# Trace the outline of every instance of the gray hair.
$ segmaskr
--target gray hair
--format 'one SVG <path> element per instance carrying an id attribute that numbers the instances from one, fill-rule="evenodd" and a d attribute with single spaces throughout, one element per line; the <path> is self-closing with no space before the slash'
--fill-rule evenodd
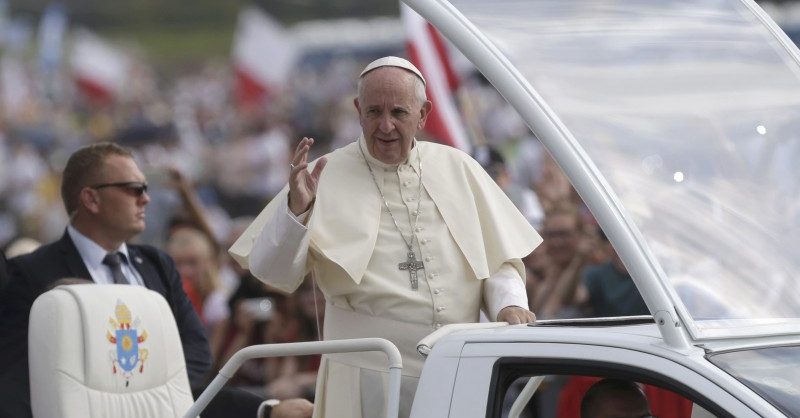
<path id="1" fill-rule="evenodd" d="M 413 76 L 414 89 L 416 104 L 421 106 L 427 99 L 425 83 L 420 78 L 410 71 L 405 70 L 405 72 Z M 370 73 L 366 73 L 358 79 L 357 84 L 357 89 L 359 102 L 363 102 L 363 79 Z M 397 68 L 402 68 L 400 67 L 394 67 Z"/>

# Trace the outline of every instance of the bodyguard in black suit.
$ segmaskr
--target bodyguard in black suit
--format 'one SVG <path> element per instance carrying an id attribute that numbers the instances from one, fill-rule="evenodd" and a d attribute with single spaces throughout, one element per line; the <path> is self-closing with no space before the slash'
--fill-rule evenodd
<path id="1" fill-rule="evenodd" d="M 61 189 L 62 199 L 70 218 L 70 224 L 60 240 L 41 247 L 33 253 L 8 260 L 10 282 L 0 292 L 0 418 L 26 418 L 31 416 L 27 350 L 28 318 L 33 301 L 61 279 L 72 278 L 85 279 L 100 283 L 112 283 L 144 286 L 163 295 L 171 308 L 179 331 L 190 383 L 196 394 L 201 389 L 211 364 L 210 351 L 204 329 L 183 289 L 180 277 L 170 257 L 153 247 L 127 244 L 129 240 L 143 231 L 145 226 L 145 206 L 150 202 L 145 179 L 128 150 L 111 143 L 100 143 L 81 148 L 71 156 L 64 170 Z M 207 418 L 222 417 L 253 417 L 261 401 L 259 397 L 243 391 L 225 390 L 211 402 L 202 415 Z M 271 418 L 303 418 L 311 416 L 311 404 L 304 400 L 289 400 L 273 408 L 267 408 L 267 416 Z"/>
<path id="2" fill-rule="evenodd" d="M 92 278 L 69 235 L 65 233 L 60 240 L 44 246 L 32 253 L 9 260 L 9 269 L 12 280 L 0 299 L 2 332 L 0 339 L 0 370 L 6 370 L 16 363 L 17 373 L 21 373 L 15 381 L 19 383 L 10 388 L 3 386 L 0 390 L 5 396 L 16 391 L 20 393 L 8 399 L 14 403 L 25 399 L 25 411 L 29 406 L 29 390 L 27 382 L 27 358 L 27 330 L 30 308 L 35 298 L 47 290 L 58 280 L 64 278 Z M 138 271 L 144 282 L 144 286 L 161 294 L 168 302 L 175 318 L 181 338 L 189 379 L 192 387 L 200 387 L 210 367 L 210 353 L 203 327 L 183 290 L 180 278 L 171 259 L 162 252 L 152 247 L 127 245 L 131 263 Z M 6 407 L 0 404 L 0 410 Z"/>
<path id="3" fill-rule="evenodd" d="M 129 151 L 113 144 L 99 144 L 81 149 L 71 157 L 64 172 L 62 188 L 62 197 L 70 217 L 70 229 L 58 241 L 41 247 L 33 253 L 8 260 L 10 281 L 0 294 L 0 389 L 3 396 L 0 409 L 0 417 L 30 417 L 30 396 L 28 380 L 27 335 L 29 313 L 33 301 L 62 278 L 81 278 L 103 283 L 113 283 L 114 274 L 109 267 L 95 263 L 78 249 L 73 237 L 81 239 L 83 252 L 87 248 L 110 253 L 123 251 L 124 270 L 128 276 L 122 283 L 142 285 L 163 295 L 171 308 L 180 334 L 190 382 L 193 388 L 201 386 L 211 364 L 208 342 L 202 324 L 183 290 L 180 277 L 171 259 L 164 253 L 150 246 L 129 245 L 125 243 L 142 231 L 145 225 L 144 209 L 150 199 L 146 192 L 145 178 L 134 162 Z"/>
<path id="4" fill-rule="evenodd" d="M 6 261 L 5 256 L 1 250 L 0 253 L 0 292 L 4 288 L 8 281 L 8 277 L 6 267 Z"/>

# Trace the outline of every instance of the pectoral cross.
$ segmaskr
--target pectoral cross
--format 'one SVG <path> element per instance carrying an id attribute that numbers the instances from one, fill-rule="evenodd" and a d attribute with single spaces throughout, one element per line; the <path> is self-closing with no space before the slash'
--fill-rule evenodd
<path id="1" fill-rule="evenodd" d="M 398 267 L 401 270 L 409 270 L 410 282 L 412 290 L 418 290 L 418 284 L 417 271 L 424 268 L 423 262 L 416 260 L 415 254 L 413 251 L 409 251 L 407 254 L 408 261 L 399 263 Z"/>

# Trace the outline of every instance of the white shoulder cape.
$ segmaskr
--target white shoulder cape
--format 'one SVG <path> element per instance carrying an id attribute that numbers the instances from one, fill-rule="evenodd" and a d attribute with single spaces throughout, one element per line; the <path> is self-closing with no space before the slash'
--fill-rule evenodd
<path id="1" fill-rule="evenodd" d="M 543 241 L 503 192 L 476 161 L 458 149 L 430 142 L 416 141 L 423 167 L 423 186 L 434 202 L 455 241 L 478 279 L 485 279 L 498 270 L 503 263 L 526 256 Z M 328 163 L 321 175 L 316 199 L 308 221 L 311 247 L 341 267 L 356 283 L 360 283 L 371 256 L 377 237 L 382 203 L 356 141 L 327 155 Z M 278 208 L 288 190 L 288 185 L 266 207 L 228 251 L 243 268 L 248 268 L 248 259 L 253 243 Z M 522 269 L 521 263 L 514 263 L 518 269 Z M 525 277 L 524 271 L 520 271 L 521 277 Z"/>

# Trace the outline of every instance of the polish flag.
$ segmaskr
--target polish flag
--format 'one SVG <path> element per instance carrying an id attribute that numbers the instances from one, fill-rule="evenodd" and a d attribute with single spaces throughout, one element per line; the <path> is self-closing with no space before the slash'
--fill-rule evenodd
<path id="1" fill-rule="evenodd" d="M 73 76 L 80 91 L 91 101 L 97 104 L 103 104 L 108 103 L 120 97 L 129 79 L 132 62 L 126 54 L 103 39 L 84 29 L 78 29 L 73 35 L 70 62 Z"/>
<path id="2" fill-rule="evenodd" d="M 401 3 L 401 17 L 406 35 L 406 47 L 409 59 L 423 74 L 427 83 L 426 89 L 428 98 L 433 104 L 433 108 L 429 116 L 424 130 L 437 141 L 460 149 L 468 153 L 472 150 L 468 135 L 453 96 L 460 83 L 459 77 L 453 69 L 449 55 L 446 42 L 439 32 L 422 17 L 405 4 Z"/>
<path id="3" fill-rule="evenodd" d="M 287 81 L 289 75 L 295 64 L 298 53 L 293 41 L 282 26 L 276 21 L 256 7 L 248 7 L 240 12 L 234 38 L 233 53 L 234 68 L 236 75 L 236 97 L 238 104 L 246 106 L 257 105 L 283 88 Z"/>

